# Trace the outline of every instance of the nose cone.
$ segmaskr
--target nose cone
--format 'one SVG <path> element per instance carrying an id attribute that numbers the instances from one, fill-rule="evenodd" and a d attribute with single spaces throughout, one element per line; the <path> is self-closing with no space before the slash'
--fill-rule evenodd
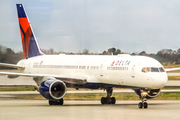
<path id="1" fill-rule="evenodd" d="M 161 73 L 159 73 L 159 75 L 154 76 L 154 87 L 160 89 L 158 88 L 163 88 L 167 83 L 168 80 L 167 73 L 165 72 Z"/>

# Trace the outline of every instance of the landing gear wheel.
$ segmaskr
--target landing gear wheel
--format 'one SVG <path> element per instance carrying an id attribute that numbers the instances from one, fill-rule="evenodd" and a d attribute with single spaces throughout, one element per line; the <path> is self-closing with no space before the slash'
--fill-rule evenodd
<path id="1" fill-rule="evenodd" d="M 63 98 L 57 101 L 57 105 L 63 105 Z"/>
<path id="2" fill-rule="evenodd" d="M 58 102 L 49 100 L 49 105 L 56 105 L 57 103 Z"/>
<path id="3" fill-rule="evenodd" d="M 144 107 L 145 109 L 149 107 L 148 106 L 147 102 L 144 102 Z"/>
<path id="4" fill-rule="evenodd" d="M 113 92 L 113 88 L 111 87 L 110 87 L 106 89 L 107 95 L 106 97 L 102 97 L 101 100 L 101 104 L 115 104 L 116 102 L 116 101 L 115 97 L 111 97 Z"/>
<path id="5" fill-rule="evenodd" d="M 111 100 L 111 104 L 115 104 L 116 102 L 116 101 L 115 97 L 112 97 Z"/>
<path id="6" fill-rule="evenodd" d="M 107 98 L 103 97 L 101 99 L 101 104 L 105 104 L 106 103 L 106 99 Z"/>
<path id="7" fill-rule="evenodd" d="M 63 105 L 63 97 L 62 99 L 55 101 L 49 100 L 49 105 Z"/>
<path id="8" fill-rule="evenodd" d="M 138 106 L 141 110 L 143 106 L 143 103 L 141 102 L 139 102 Z"/>
<path id="9" fill-rule="evenodd" d="M 49 99 L 49 105 L 53 105 L 53 102 L 55 101 L 50 101 Z"/>

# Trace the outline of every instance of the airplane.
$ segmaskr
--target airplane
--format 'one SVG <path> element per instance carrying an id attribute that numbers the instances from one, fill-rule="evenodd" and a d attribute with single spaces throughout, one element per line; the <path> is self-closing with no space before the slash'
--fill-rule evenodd
<path id="1" fill-rule="evenodd" d="M 0 63 L 0 66 L 4 66 L 8 67 L 17 68 L 21 73 L 9 72 L 0 72 L 0 75 L 5 75 L 9 78 L 16 78 L 20 76 L 29 77 L 33 78 L 36 83 L 38 87 L 37 89 L 40 94 L 49 101 L 49 105 L 63 105 L 64 101 L 63 98 L 66 93 L 66 88 L 74 88 L 78 89 L 82 88 L 93 89 L 103 89 L 107 91 L 107 96 L 101 98 L 101 104 L 116 104 L 116 98 L 112 96 L 113 88 L 129 88 L 134 90 L 136 94 L 140 97 L 141 101 L 138 105 L 139 108 L 148 108 L 147 98 L 148 99 L 154 98 L 159 95 L 160 91 L 166 84 L 168 80 L 166 71 L 170 71 L 180 69 L 178 68 L 164 69 L 162 65 L 156 60 L 152 58 L 144 56 L 132 56 L 127 54 L 111 55 L 67 55 L 63 54 L 55 55 L 45 55 L 40 49 L 37 41 L 28 18 L 25 10 L 23 4 L 16 4 L 18 16 L 21 37 L 23 49 L 24 59 L 20 60 L 16 65 L 14 64 Z"/>

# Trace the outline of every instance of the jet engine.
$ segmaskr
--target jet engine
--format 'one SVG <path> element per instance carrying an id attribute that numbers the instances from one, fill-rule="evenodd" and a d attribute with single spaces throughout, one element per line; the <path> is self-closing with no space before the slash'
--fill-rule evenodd
<path id="1" fill-rule="evenodd" d="M 56 78 L 50 78 L 46 80 L 41 83 L 39 87 L 39 91 L 41 95 L 45 98 L 49 100 L 58 100 L 62 98 L 63 98 L 66 93 L 66 86 L 64 82 L 60 80 L 54 79 Z"/>
<path id="2" fill-rule="evenodd" d="M 141 99 L 143 97 L 149 99 L 154 98 L 158 96 L 160 92 L 160 89 L 155 89 L 147 90 L 139 89 L 135 89 L 133 90 L 137 93 L 135 94 L 138 94 Z"/>

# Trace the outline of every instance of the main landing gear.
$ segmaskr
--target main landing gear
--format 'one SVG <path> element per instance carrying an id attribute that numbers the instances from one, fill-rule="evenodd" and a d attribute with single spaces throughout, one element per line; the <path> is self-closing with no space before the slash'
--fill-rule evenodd
<path id="1" fill-rule="evenodd" d="M 55 101 L 49 100 L 49 105 L 63 105 L 63 98 L 59 99 L 61 100 L 57 100 Z"/>
<path id="2" fill-rule="evenodd" d="M 138 106 L 141 110 L 143 108 L 147 109 L 148 107 L 148 103 L 146 101 L 148 100 L 145 98 L 147 94 L 147 92 L 141 91 L 141 98 L 142 102 L 139 102 Z"/>
<path id="3" fill-rule="evenodd" d="M 112 88 L 108 88 L 107 90 L 106 88 L 107 96 L 108 97 L 102 97 L 101 100 L 101 104 L 115 104 L 116 102 L 116 101 L 115 97 L 111 97 L 112 95 L 113 89 Z"/>

